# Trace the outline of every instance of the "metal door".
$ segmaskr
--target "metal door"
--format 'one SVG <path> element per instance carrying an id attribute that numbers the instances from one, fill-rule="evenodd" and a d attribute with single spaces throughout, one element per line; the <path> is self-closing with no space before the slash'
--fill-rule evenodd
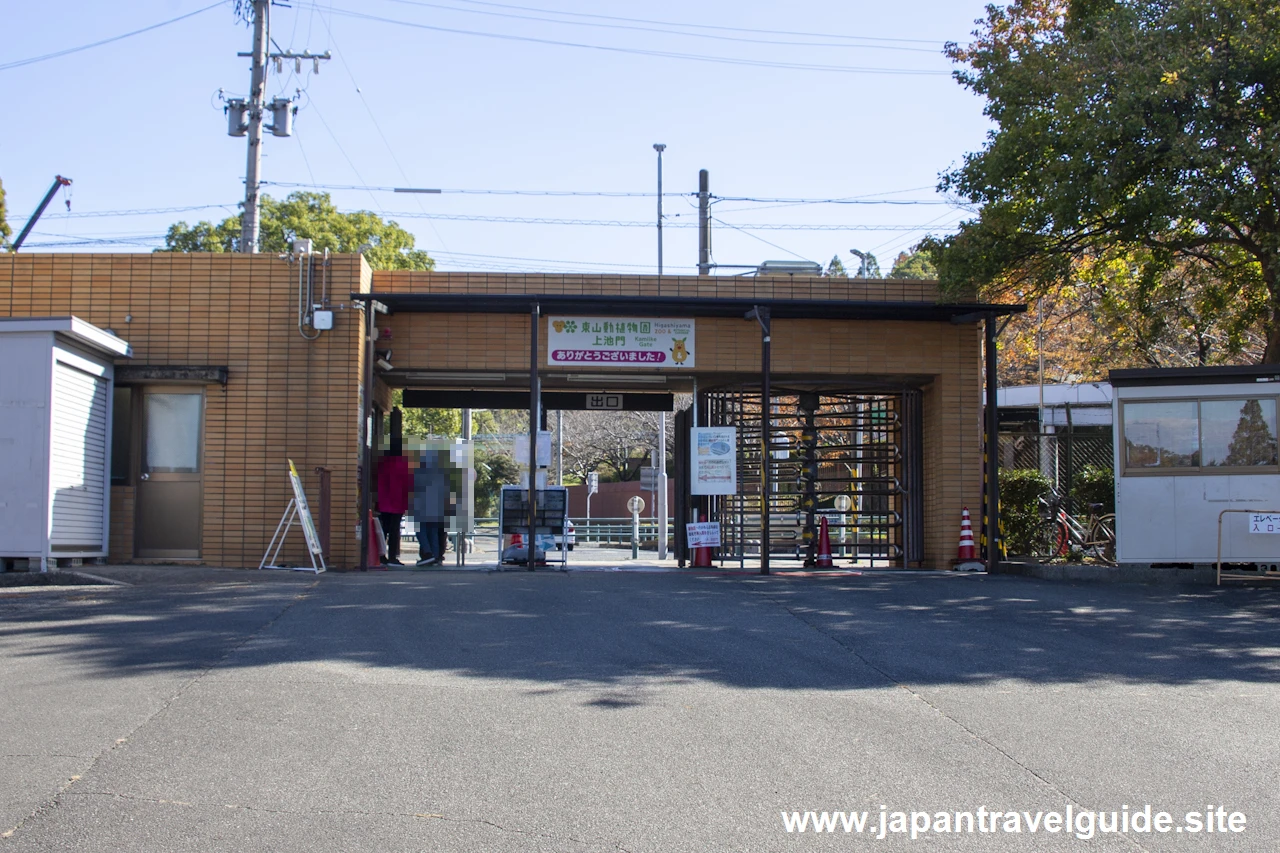
<path id="1" fill-rule="evenodd" d="M 136 553 L 138 557 L 192 559 L 201 557 L 203 390 L 154 388 L 143 391 L 141 405 L 142 437 L 140 468 L 136 490 Z"/>

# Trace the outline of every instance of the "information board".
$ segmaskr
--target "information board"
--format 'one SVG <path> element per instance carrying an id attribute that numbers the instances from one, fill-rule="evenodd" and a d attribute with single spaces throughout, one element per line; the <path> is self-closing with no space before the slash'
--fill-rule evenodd
<path id="1" fill-rule="evenodd" d="M 691 493 L 695 495 L 727 495 L 736 494 L 738 490 L 736 460 L 737 439 L 735 427 L 699 427 L 691 429 L 691 460 L 690 469 Z"/>
<path id="2" fill-rule="evenodd" d="M 700 522 L 686 524 L 688 548 L 692 549 L 697 548 L 717 548 L 721 546 L 720 533 L 720 522 Z"/>
<path id="3" fill-rule="evenodd" d="M 313 554 L 322 555 L 323 551 L 309 508 L 302 483 L 292 460 L 288 460 L 291 482 L 298 514 L 302 526 L 309 550 Z"/>
<path id="4" fill-rule="evenodd" d="M 1253 533 L 1280 534 L 1280 514 L 1256 513 L 1250 513 L 1249 518 L 1249 531 Z"/>

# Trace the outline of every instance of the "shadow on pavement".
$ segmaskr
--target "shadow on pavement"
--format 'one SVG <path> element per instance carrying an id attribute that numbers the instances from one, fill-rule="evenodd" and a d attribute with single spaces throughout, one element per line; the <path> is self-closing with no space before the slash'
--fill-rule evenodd
<path id="1" fill-rule="evenodd" d="M 327 575 L 297 583 L 256 583 L 122 589 L 0 600 L 0 656 L 68 656 L 102 676 L 203 669 L 268 669 L 279 679 L 300 678 L 317 663 L 336 667 L 340 678 L 437 677 L 524 682 L 531 689 L 555 690 L 584 683 L 614 691 L 593 703 L 605 710 L 641 703 L 645 685 L 709 682 L 750 689 L 823 690 L 882 688 L 891 684 L 983 684 L 1009 679 L 1045 685 L 1101 681 L 1177 685 L 1231 681 L 1274 683 L 1280 676 L 1280 595 L 1266 589 L 1185 590 L 1119 585 L 1080 586 L 1010 577 L 888 572 L 819 581 L 676 574 L 492 574 L 448 572 L 428 575 Z"/>

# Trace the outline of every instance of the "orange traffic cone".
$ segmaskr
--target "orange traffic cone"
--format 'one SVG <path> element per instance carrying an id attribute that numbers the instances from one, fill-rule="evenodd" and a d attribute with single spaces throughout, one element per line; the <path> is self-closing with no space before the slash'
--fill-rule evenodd
<path id="1" fill-rule="evenodd" d="M 694 549 L 694 555 L 691 564 L 691 568 L 712 568 L 712 562 L 711 547 L 702 546 Z M 705 513 L 700 515 L 700 522 L 704 523 L 708 521 Z"/>
<path id="2" fill-rule="evenodd" d="M 815 566 L 818 568 L 832 568 L 834 565 L 831 555 L 831 549 L 829 536 L 828 521 L 824 515 L 821 519 L 819 537 Z"/>
<path id="3" fill-rule="evenodd" d="M 976 560 L 976 550 L 971 527 L 970 515 L 968 510 L 965 506 L 962 510 L 962 524 L 958 549 L 957 562 L 964 562 Z"/>

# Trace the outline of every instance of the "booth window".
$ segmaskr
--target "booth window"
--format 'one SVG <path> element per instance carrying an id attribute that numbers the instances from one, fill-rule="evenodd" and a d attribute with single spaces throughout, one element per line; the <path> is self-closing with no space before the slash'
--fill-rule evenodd
<path id="1" fill-rule="evenodd" d="M 1125 402 L 1121 408 L 1126 473 L 1154 472 L 1221 473 L 1225 471 L 1272 470 L 1278 465 L 1276 398 L 1253 398 Z"/>
<path id="2" fill-rule="evenodd" d="M 132 387 L 115 386 L 113 390 L 111 459 L 110 467 L 111 485 L 129 485 L 131 481 L 130 472 L 131 467 L 133 391 Z"/>

